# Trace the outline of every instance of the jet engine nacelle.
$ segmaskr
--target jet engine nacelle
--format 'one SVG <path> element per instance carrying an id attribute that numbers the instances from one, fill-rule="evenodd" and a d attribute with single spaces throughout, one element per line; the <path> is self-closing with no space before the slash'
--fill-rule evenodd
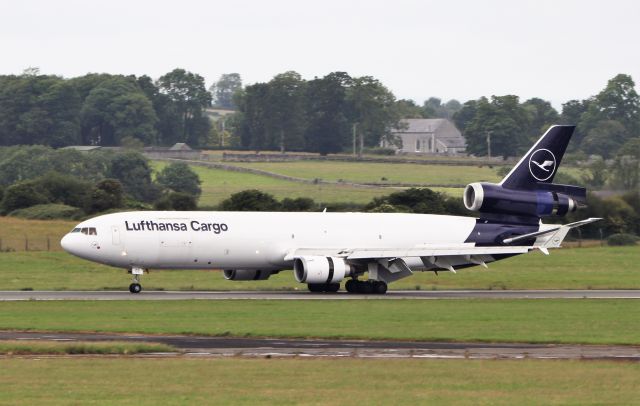
<path id="1" fill-rule="evenodd" d="M 578 187 L 552 184 L 543 186 L 538 190 L 507 189 L 497 184 L 485 183 L 473 183 L 466 186 L 463 199 L 465 207 L 470 210 L 486 213 L 507 214 L 511 215 L 544 217 L 549 216 L 563 216 L 577 209 L 578 203 L 573 197 L 566 194 L 561 191 L 575 191 L 580 196 L 583 189 Z M 581 196 L 576 198 L 582 201 Z"/>
<path id="2" fill-rule="evenodd" d="M 351 275 L 352 270 L 350 265 L 346 263 L 344 258 L 319 256 L 305 256 L 294 259 L 294 274 L 297 281 L 301 283 L 317 284 L 334 283 L 338 283 L 347 276 Z"/>
<path id="3" fill-rule="evenodd" d="M 260 280 L 265 280 L 269 278 L 273 274 L 278 272 L 267 271 L 265 270 L 246 270 L 239 269 L 235 270 L 224 270 L 223 273 L 225 279 L 230 280 L 237 281 Z"/>

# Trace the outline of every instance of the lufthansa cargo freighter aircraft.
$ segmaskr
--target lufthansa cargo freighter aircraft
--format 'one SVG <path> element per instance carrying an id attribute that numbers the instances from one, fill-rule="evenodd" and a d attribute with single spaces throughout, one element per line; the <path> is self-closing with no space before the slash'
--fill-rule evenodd
<path id="1" fill-rule="evenodd" d="M 386 293 L 388 283 L 407 277 L 418 271 L 449 271 L 492 262 L 537 249 L 548 255 L 548 248 L 558 248 L 570 229 L 598 220 L 593 218 L 565 225 L 542 224 L 541 217 L 561 217 L 586 204 L 586 191 L 583 187 L 556 184 L 552 182 L 574 129 L 574 126 L 552 126 L 535 144 L 500 183 L 471 183 L 464 190 L 464 203 L 467 209 L 479 212 L 479 218 L 430 214 L 369 213 L 207 212 L 203 211 L 185 212 L 142 211 L 107 214 L 83 222 L 62 238 L 61 245 L 67 252 L 88 260 L 126 269 L 134 276 L 129 292 L 140 293 L 140 276 L 150 269 L 222 269 L 228 280 L 264 280 L 284 270 L 292 269 L 296 280 L 315 292 L 336 292 L 346 278 L 345 289 L 351 293 Z"/>

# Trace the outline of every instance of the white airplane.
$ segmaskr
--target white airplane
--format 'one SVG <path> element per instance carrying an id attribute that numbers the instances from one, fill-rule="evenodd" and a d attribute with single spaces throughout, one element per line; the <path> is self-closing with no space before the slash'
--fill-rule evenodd
<path id="1" fill-rule="evenodd" d="M 464 203 L 467 208 L 480 213 L 479 218 L 446 215 L 383 213 L 272 212 L 138 211 L 103 215 L 84 221 L 61 239 L 61 246 L 69 253 L 88 260 L 128 270 L 134 277 L 129 289 L 132 294 L 141 292 L 140 277 L 150 269 L 222 269 L 227 280 L 264 280 L 284 270 L 292 269 L 296 280 L 315 292 L 334 292 L 339 290 L 341 281 L 347 279 L 345 287 L 349 293 L 386 293 L 388 283 L 407 277 L 418 271 L 454 271 L 458 268 L 481 265 L 537 249 L 548 255 L 548 248 L 558 248 L 570 229 L 598 220 L 593 218 L 565 225 L 542 224 L 541 217 L 553 216 L 560 217 L 586 203 L 586 189 L 579 187 L 551 183 L 573 131 L 574 126 L 552 126 L 499 184 L 473 183 L 464 188 Z M 366 273 L 367 280 L 359 279 Z"/>

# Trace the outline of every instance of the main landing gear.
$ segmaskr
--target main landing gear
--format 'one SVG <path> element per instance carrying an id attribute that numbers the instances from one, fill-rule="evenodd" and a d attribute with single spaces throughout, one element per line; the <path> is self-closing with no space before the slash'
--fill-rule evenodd
<path id="1" fill-rule="evenodd" d="M 133 275 L 133 282 L 129 285 L 129 289 L 130 293 L 135 294 L 139 293 L 142 291 L 142 287 L 140 283 L 140 276 L 144 273 L 144 269 L 142 268 L 137 268 L 133 267 L 129 272 Z"/>
<path id="2" fill-rule="evenodd" d="M 355 279 L 351 279 L 346 282 L 345 287 L 348 293 L 373 294 L 385 294 L 387 291 L 387 284 L 383 281 L 377 281 L 373 280 L 365 281 L 360 281 Z"/>
<path id="3" fill-rule="evenodd" d="M 324 292 L 333 293 L 337 292 L 340 288 L 340 284 L 338 283 L 327 283 L 317 284 L 309 283 L 308 286 L 309 291 L 314 292 Z"/>

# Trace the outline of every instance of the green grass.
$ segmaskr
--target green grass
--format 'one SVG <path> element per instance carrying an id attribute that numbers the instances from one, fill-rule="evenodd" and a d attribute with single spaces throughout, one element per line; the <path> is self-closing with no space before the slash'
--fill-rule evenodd
<path id="1" fill-rule="evenodd" d="M 428 360 L 304 359 L 122 359 L 4 359 L 0 371 L 0 405 L 63 404 L 179 405 L 188 404 L 247 405 L 263 404 L 282 405 L 312 404 L 317 405 L 389 404 L 396 405 L 441 404 L 472 405 L 564 405 L 638 404 L 637 389 L 640 384 L 640 363 L 560 361 Z"/>
<path id="2" fill-rule="evenodd" d="M 46 355 L 84 354 L 117 355 L 129 355 L 145 353 L 164 352 L 177 352 L 175 348 L 168 345 L 156 343 L 138 343 L 111 341 L 107 342 L 69 342 L 47 341 L 0 341 L 0 354 L 9 355 Z"/>
<path id="3" fill-rule="evenodd" d="M 188 334 L 279 337 L 303 337 L 456 341 L 562 343 L 617 344 L 640 344 L 640 308 L 635 300 L 566 299 L 562 300 L 488 300 L 309 300 L 302 301 L 278 300 L 132 301 L 50 301 L 0 302 L 0 330 L 133 332 L 161 334 Z"/>
<path id="4" fill-rule="evenodd" d="M 27 247 L 31 250 L 47 250 L 47 238 L 49 241 L 49 249 L 55 251 L 60 251 L 61 249 L 59 242 L 63 235 L 69 232 L 79 221 L 53 220 L 29 220 L 12 217 L 0 217 L 0 252 L 9 250 L 16 251 L 24 251 Z"/>
<path id="5" fill-rule="evenodd" d="M 488 269 L 477 267 L 459 270 L 457 274 L 441 271 L 438 277 L 431 272 L 417 272 L 412 276 L 390 284 L 390 289 L 420 289 L 424 290 L 465 289 L 640 289 L 640 272 L 636 266 L 640 261 L 640 247 L 594 247 L 590 248 L 571 248 L 552 250 L 550 256 L 545 256 L 538 252 L 527 254 L 490 264 Z M 113 268 L 82 260 L 64 252 L 13 252 L 0 254 L 0 290 L 96 290 L 113 289 L 126 290 L 131 277 L 122 269 Z M 306 290 L 306 285 L 295 282 L 292 272 L 285 271 L 265 281 L 246 281 L 236 282 L 224 280 L 220 271 L 152 271 L 141 278 L 145 290 L 161 289 L 168 290 L 292 290 L 297 289 Z"/>
<path id="6" fill-rule="evenodd" d="M 232 163 L 231 165 L 262 170 L 294 177 L 309 179 L 320 179 L 334 181 L 340 180 L 358 183 L 374 182 L 387 183 L 433 184 L 444 185 L 465 185 L 472 182 L 481 181 L 495 182 L 499 180 L 496 170 L 487 166 L 426 165 L 403 163 L 381 163 L 325 161 L 295 161 L 288 162 Z"/>
<path id="7" fill-rule="evenodd" d="M 308 197 L 320 204 L 348 202 L 364 204 L 369 202 L 372 198 L 392 193 L 395 189 L 379 188 L 362 188 L 339 185 L 306 184 L 278 179 L 265 176 L 246 173 L 235 172 L 197 166 L 190 166 L 198 174 L 202 182 L 202 194 L 199 200 L 199 206 L 215 206 L 232 194 L 249 189 L 257 189 L 272 194 L 278 199 L 289 198 Z M 160 170 L 167 164 L 155 161 L 152 166 L 156 170 Z"/>

